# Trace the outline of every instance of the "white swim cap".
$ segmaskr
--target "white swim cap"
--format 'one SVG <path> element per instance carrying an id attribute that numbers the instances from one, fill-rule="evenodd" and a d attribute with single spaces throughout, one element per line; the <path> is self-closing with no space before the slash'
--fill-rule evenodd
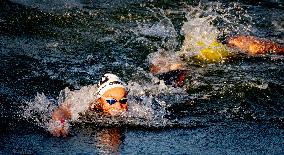
<path id="1" fill-rule="evenodd" d="M 124 88 L 127 92 L 126 84 L 119 79 L 119 77 L 113 74 L 108 73 L 103 76 L 98 84 L 98 89 L 96 93 L 95 94 L 98 98 L 102 96 L 105 92 L 113 88 L 119 87 Z"/>

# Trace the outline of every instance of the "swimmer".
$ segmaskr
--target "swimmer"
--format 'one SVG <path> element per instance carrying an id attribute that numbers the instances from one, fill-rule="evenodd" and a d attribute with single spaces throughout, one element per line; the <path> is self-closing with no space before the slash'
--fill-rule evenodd
<path id="1" fill-rule="evenodd" d="M 177 54 L 171 55 L 159 54 L 162 52 L 156 52 L 156 56 L 151 56 L 150 65 L 150 72 L 161 80 L 165 80 L 165 84 L 174 85 L 182 87 L 186 78 L 186 73 L 185 64 Z M 239 35 L 240 36 L 231 37 L 227 39 L 227 46 L 236 49 L 249 55 L 253 55 L 253 56 L 265 54 L 270 53 L 274 54 L 283 55 L 284 53 L 284 47 L 279 44 L 275 43 L 271 41 L 259 38 L 253 36 L 249 36 Z M 218 57 L 222 51 L 226 51 L 225 45 L 218 43 L 214 43 L 212 48 L 203 49 L 199 55 L 205 57 L 204 61 L 212 62 L 208 60 L 219 60 Z"/>
<path id="2" fill-rule="evenodd" d="M 115 115 L 120 114 L 128 110 L 127 89 L 125 83 L 120 80 L 116 75 L 112 74 L 105 74 L 102 78 L 98 85 L 96 89 L 91 87 L 87 92 L 92 96 L 90 99 L 82 98 L 78 100 L 78 94 L 76 97 L 76 92 L 70 92 L 71 96 L 61 104 L 58 108 L 53 111 L 52 115 L 52 119 L 50 122 L 50 128 L 49 130 L 52 135 L 57 137 L 62 136 L 66 137 L 68 134 L 69 123 L 68 122 L 75 118 L 77 119 L 78 113 L 82 113 L 88 110 L 98 110 L 102 112 L 107 115 Z"/>
<path id="3" fill-rule="evenodd" d="M 181 58 L 177 55 L 171 55 L 171 54 L 161 50 L 161 51 L 156 52 L 149 55 L 148 58 L 150 65 L 150 71 L 153 75 L 157 76 L 160 80 L 163 80 L 166 85 L 172 85 L 174 86 L 181 87 L 185 84 L 184 83 L 186 76 L 186 66 L 185 62 L 181 60 Z"/>

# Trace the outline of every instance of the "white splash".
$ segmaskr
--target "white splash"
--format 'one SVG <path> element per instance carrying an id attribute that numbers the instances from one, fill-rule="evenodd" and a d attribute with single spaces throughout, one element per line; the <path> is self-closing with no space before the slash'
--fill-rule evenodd
<path id="1" fill-rule="evenodd" d="M 158 79 L 152 75 L 143 71 L 137 71 L 137 77 L 134 75 L 133 79 L 137 78 L 141 80 L 128 82 L 129 94 L 128 96 L 129 100 L 129 110 L 126 112 L 116 117 L 112 117 L 104 116 L 96 112 L 84 113 L 88 111 L 89 104 L 94 98 L 93 92 L 96 90 L 96 85 L 84 86 L 79 90 L 71 91 L 67 88 L 60 93 L 59 97 L 55 100 L 49 98 L 43 94 L 38 94 L 33 101 L 27 102 L 27 106 L 23 108 L 24 112 L 24 118 L 33 122 L 37 125 L 47 130 L 48 130 L 52 112 L 57 106 L 65 102 L 70 102 L 73 115 L 71 121 L 76 122 L 87 122 L 97 124 L 101 126 L 118 124 L 116 125 L 131 125 L 129 126 L 141 125 L 146 127 L 156 127 L 167 126 L 171 124 L 171 121 L 163 117 L 168 114 L 167 108 L 184 102 L 188 99 L 188 95 L 183 89 L 167 86 L 163 82 L 157 84 Z M 85 118 L 88 118 L 87 120 L 81 120 Z"/>
<path id="2" fill-rule="evenodd" d="M 205 3 L 202 3 L 198 6 L 189 6 L 186 10 L 186 17 L 187 21 L 183 25 L 181 31 L 185 38 L 181 48 L 178 54 L 186 58 L 197 56 L 204 59 L 208 61 L 211 59 L 215 61 L 218 60 L 219 62 L 226 58 L 230 53 L 235 52 L 234 50 L 229 48 L 225 45 L 220 43 L 218 40 L 220 37 L 226 38 L 233 35 L 238 34 L 247 34 L 251 33 L 254 29 L 252 27 L 253 23 L 244 23 L 243 20 L 250 20 L 251 18 L 245 9 L 241 7 L 239 3 L 233 3 L 226 5 L 222 3 L 218 2 L 209 2 Z"/>
<path id="3" fill-rule="evenodd" d="M 216 41 L 218 36 L 220 33 L 217 29 L 216 27 L 209 23 L 215 18 L 212 16 L 205 17 L 199 18 L 193 18 L 188 15 L 187 17 L 188 21 L 184 23 L 182 30 L 181 30 L 185 37 L 181 51 L 180 49 L 181 54 L 188 54 L 188 56 L 193 56 L 199 54 L 199 53 L 204 47 L 208 47 L 211 44 Z"/>
<path id="4" fill-rule="evenodd" d="M 23 117 L 29 121 L 30 121 L 36 124 L 36 125 L 45 129 L 48 130 L 48 123 L 51 118 L 51 115 L 54 108 L 56 107 L 57 101 L 49 98 L 43 94 L 41 94 L 37 93 L 34 100 L 29 102 L 26 102 L 26 104 L 23 108 Z"/>
<path id="5" fill-rule="evenodd" d="M 134 41 L 135 40 L 137 40 L 137 41 L 141 40 L 145 42 L 148 41 L 147 37 L 149 37 L 160 38 L 162 42 L 160 45 L 156 45 L 160 48 L 161 47 L 171 50 L 173 50 L 177 47 L 178 43 L 177 38 L 178 34 L 174 27 L 174 26 L 171 20 L 167 17 L 165 12 L 161 9 L 157 10 L 150 10 L 160 15 L 161 17 L 157 20 L 160 20 L 156 23 L 152 24 L 138 23 L 138 25 L 136 28 L 132 29 L 132 31 L 135 35 Z M 133 39 L 129 41 L 133 41 Z"/>

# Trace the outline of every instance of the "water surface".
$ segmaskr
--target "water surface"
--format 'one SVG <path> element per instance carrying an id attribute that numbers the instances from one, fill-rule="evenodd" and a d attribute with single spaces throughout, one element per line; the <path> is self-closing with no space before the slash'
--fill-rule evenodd
<path id="1" fill-rule="evenodd" d="M 284 15 L 283 2 L 279 1 L 244 2 L 240 1 L 231 2 L 221 1 L 181 1 L 177 2 L 165 1 L 144 1 L 140 0 L 130 1 L 125 0 L 107 1 L 62 0 L 58 1 L 10 0 L 12 1 L 1 1 L 0 24 L 1 75 L 0 82 L 0 110 L 1 154 L 49 154 L 53 153 L 76 154 L 80 153 L 91 154 L 283 154 L 284 134 L 284 112 L 283 99 L 284 71 L 283 56 L 270 55 L 253 57 L 240 53 L 235 53 L 231 58 L 220 63 L 205 63 L 187 59 L 189 73 L 185 87 L 181 88 L 155 84 L 157 78 L 149 73 L 148 62 L 152 53 L 163 50 L 170 53 L 178 52 L 185 46 L 192 47 L 193 53 L 199 51 L 191 42 L 185 44 L 184 40 L 188 34 L 195 40 L 209 42 L 216 38 L 222 42 L 228 35 L 247 34 L 269 39 L 284 44 Z M 72 90 L 95 84 L 105 72 L 115 72 L 129 85 L 130 112 L 120 117 L 107 117 L 93 113 L 72 124 L 70 135 L 66 138 L 52 137 L 46 130 L 47 121 L 53 108 L 59 104 L 61 91 L 67 87 Z"/>

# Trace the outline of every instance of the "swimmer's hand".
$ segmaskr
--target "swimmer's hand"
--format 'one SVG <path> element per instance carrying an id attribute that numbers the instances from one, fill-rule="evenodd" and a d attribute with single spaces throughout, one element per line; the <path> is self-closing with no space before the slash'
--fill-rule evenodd
<path id="1" fill-rule="evenodd" d="M 49 132 L 54 136 L 59 137 L 61 136 L 66 137 L 68 134 L 69 128 L 69 124 L 67 120 L 63 120 L 59 121 L 50 120 L 49 125 Z"/>
<path id="2" fill-rule="evenodd" d="M 49 130 L 52 135 L 58 137 L 62 136 L 65 137 L 68 135 L 69 128 L 69 124 L 68 120 L 72 119 L 71 118 L 70 104 L 61 104 L 63 105 L 53 111 L 52 116 L 52 120 L 50 120 L 49 125 Z"/>

